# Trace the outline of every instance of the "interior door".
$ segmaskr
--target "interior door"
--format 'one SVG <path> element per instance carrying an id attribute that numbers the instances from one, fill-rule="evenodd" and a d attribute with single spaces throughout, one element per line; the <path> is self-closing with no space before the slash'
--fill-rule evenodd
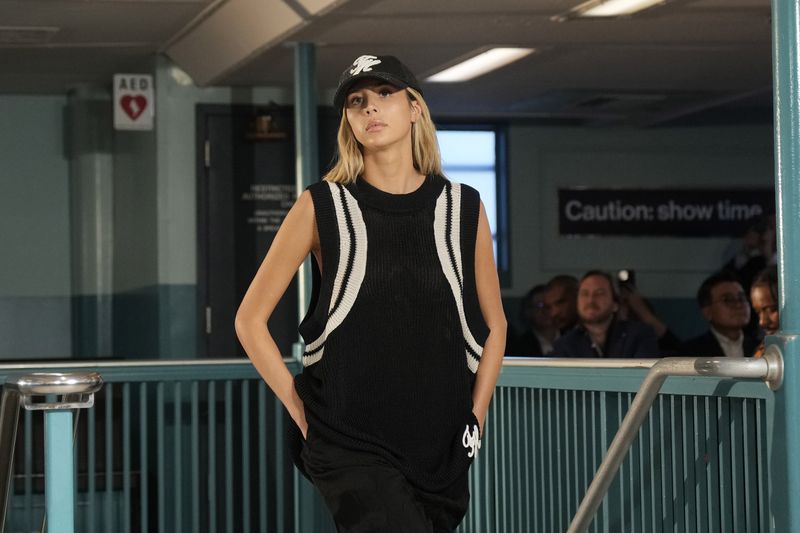
<path id="1" fill-rule="evenodd" d="M 215 358 L 246 355 L 235 336 L 234 321 L 236 310 L 282 221 L 295 199 L 295 166 L 291 108 L 273 107 L 262 109 L 249 106 L 201 106 L 198 111 L 200 166 L 198 189 L 199 262 L 198 267 L 199 349 L 202 355 Z M 269 321 L 269 329 L 283 355 L 291 355 L 291 344 L 296 341 L 298 318 L 297 289 L 296 280 L 291 283 Z"/>

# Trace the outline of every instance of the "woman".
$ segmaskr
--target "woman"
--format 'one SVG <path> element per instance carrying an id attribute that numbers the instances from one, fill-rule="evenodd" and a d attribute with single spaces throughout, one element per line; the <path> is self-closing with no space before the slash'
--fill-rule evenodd
<path id="1" fill-rule="evenodd" d="M 778 279 L 777 266 L 771 266 L 759 273 L 754 279 L 750 290 L 752 308 L 759 320 L 759 324 L 766 335 L 775 335 L 780 327 L 779 318 Z M 763 357 L 765 346 L 763 340 L 760 345 L 755 349 L 754 357 Z"/>
<path id="2" fill-rule="evenodd" d="M 296 465 L 319 489 L 341 532 L 454 531 L 465 514 L 468 500 L 467 471 L 479 447 L 486 414 L 502 362 L 506 330 L 487 217 L 476 191 L 443 178 L 435 130 L 416 77 L 395 57 L 362 55 L 342 73 L 333 103 L 342 114 L 338 135 L 338 162 L 322 181 L 307 188 L 290 210 L 241 304 L 236 320 L 237 334 L 257 370 L 284 405 L 293 421 L 290 445 Z M 293 380 L 265 324 L 302 261 L 311 252 L 316 271 L 310 309 L 298 328 L 306 344 L 303 372 Z"/>

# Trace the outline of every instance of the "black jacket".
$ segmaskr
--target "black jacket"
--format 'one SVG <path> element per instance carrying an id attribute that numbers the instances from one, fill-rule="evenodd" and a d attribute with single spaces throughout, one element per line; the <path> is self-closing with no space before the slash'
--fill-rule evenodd
<path id="1" fill-rule="evenodd" d="M 555 341 L 552 355 L 563 357 L 598 357 L 621 358 L 642 358 L 659 357 L 659 351 L 656 333 L 651 326 L 640 322 L 618 320 L 614 319 L 609 327 L 605 347 L 596 347 L 588 331 L 581 325 L 576 326 L 564 335 Z"/>
<path id="2" fill-rule="evenodd" d="M 725 357 L 725 354 L 719 342 L 712 332 L 709 330 L 703 334 L 688 340 L 683 344 L 682 351 L 683 355 L 690 356 Z M 758 339 L 745 335 L 743 342 L 743 352 L 746 357 L 751 357 L 759 343 Z"/>
<path id="3" fill-rule="evenodd" d="M 508 326 L 506 355 L 515 356 L 540 356 L 544 355 L 540 342 L 535 333 L 531 329 L 526 329 L 524 333 L 518 334 L 513 328 Z"/>

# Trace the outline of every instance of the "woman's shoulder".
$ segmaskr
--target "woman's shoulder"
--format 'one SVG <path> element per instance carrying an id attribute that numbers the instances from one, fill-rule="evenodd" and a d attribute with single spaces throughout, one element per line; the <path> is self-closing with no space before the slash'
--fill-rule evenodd
<path id="1" fill-rule="evenodd" d="M 460 190 L 462 196 L 465 195 L 480 199 L 480 195 L 478 190 L 471 186 L 465 183 L 450 179 L 443 175 L 435 175 L 436 179 L 442 179 L 446 184 L 450 183 L 451 187 L 458 187 Z"/>
<path id="2" fill-rule="evenodd" d="M 479 191 L 475 188 L 467 184 L 441 177 L 454 188 L 458 188 L 458 195 L 462 208 L 462 214 L 465 212 L 469 212 L 477 215 L 480 209 L 481 201 Z"/>
<path id="3" fill-rule="evenodd" d="M 309 194 L 315 205 L 325 204 L 331 201 L 331 199 L 336 189 L 342 185 L 326 180 L 321 180 L 307 186 L 304 192 Z"/>
<path id="4" fill-rule="evenodd" d="M 324 192 L 328 192 L 330 190 L 331 182 L 325 180 L 321 180 L 307 186 L 305 189 L 307 191 L 313 196 L 320 193 Z"/>
<path id="5" fill-rule="evenodd" d="M 343 186 L 330 181 L 322 180 L 307 186 L 301 197 L 305 196 L 308 202 L 312 207 L 312 212 L 316 219 L 318 224 L 327 225 L 331 223 L 335 223 L 336 215 L 336 209 L 334 203 L 334 196 L 339 194 L 334 192 L 337 188 Z"/>

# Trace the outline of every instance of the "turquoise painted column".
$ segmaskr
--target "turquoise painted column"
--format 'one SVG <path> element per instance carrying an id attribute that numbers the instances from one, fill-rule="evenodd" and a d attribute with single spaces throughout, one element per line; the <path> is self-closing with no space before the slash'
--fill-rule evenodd
<path id="1" fill-rule="evenodd" d="M 82 359 L 112 356 L 112 304 L 114 253 L 114 177 L 112 99 L 105 89 L 88 86 L 75 86 L 68 92 L 67 117 L 64 135 L 69 163 L 72 290 L 73 357 Z"/>
<path id="2" fill-rule="evenodd" d="M 295 43 L 294 98 L 296 173 L 296 184 L 298 197 L 306 187 L 317 180 L 318 164 L 317 109 L 317 93 L 315 47 L 310 43 Z M 310 483 L 294 468 L 294 520 L 296 533 L 316 530 L 314 523 L 315 493 Z M 299 322 L 305 314 L 309 304 L 311 289 L 311 269 L 310 260 L 306 259 L 299 272 L 298 299 Z M 294 356 L 297 361 L 302 361 L 303 345 L 300 341 L 294 344 Z"/>
<path id="3" fill-rule="evenodd" d="M 783 351 L 785 366 L 784 386 L 775 394 L 775 413 L 770 454 L 771 499 L 773 515 L 772 530 L 783 533 L 800 533 L 800 508 L 797 504 L 797 496 L 800 492 L 800 463 L 797 452 L 800 448 L 800 390 L 798 386 L 800 353 L 800 264 L 797 257 L 800 252 L 800 143 L 800 27 L 800 0 L 772 0 L 772 9 L 776 185 L 781 329 L 778 336 L 768 339 L 768 343 L 779 345 Z"/>
<path id="4" fill-rule="evenodd" d="M 73 416 L 71 410 L 55 410 L 45 412 L 45 488 L 47 533 L 73 533 L 75 520 L 74 514 L 75 500 L 72 451 L 72 436 Z"/>
<path id="5" fill-rule="evenodd" d="M 312 43 L 296 43 L 295 48 L 294 75 L 294 105 L 296 172 L 296 187 L 298 198 L 307 186 L 317 181 L 318 165 L 317 102 L 317 90 L 315 48 Z M 299 271 L 298 296 L 298 323 L 304 316 L 310 300 L 311 286 L 311 269 L 310 260 L 306 260 Z M 294 345 L 294 357 L 300 362 L 303 346 L 299 342 Z"/>
<path id="6" fill-rule="evenodd" d="M 75 528 L 75 481 L 73 435 L 73 409 L 91 408 L 94 403 L 94 394 L 102 388 L 103 380 L 97 372 L 36 372 L 20 376 L 7 376 L 3 390 L 19 395 L 23 407 L 30 411 L 44 411 L 45 495 L 45 516 L 48 533 L 73 533 Z M 13 461 L 13 448 L 2 453 L 10 453 Z"/>

